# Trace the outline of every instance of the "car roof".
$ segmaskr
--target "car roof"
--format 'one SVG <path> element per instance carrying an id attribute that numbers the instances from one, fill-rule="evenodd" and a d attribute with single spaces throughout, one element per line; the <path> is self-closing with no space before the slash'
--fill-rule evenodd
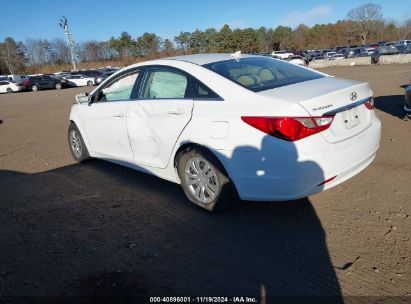
<path id="1" fill-rule="evenodd" d="M 207 54 L 200 54 L 186 55 L 163 58 L 163 60 L 175 60 L 184 61 L 199 65 L 203 65 L 211 63 L 216 62 L 235 59 L 236 57 L 231 55 L 227 53 L 209 53 Z M 251 55 L 241 54 L 240 58 L 253 57 L 260 57 L 262 56 L 256 55 Z"/>

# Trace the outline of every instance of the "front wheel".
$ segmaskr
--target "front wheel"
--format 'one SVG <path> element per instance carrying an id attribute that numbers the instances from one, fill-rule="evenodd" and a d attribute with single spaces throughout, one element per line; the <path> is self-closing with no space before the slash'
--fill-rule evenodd
<path id="1" fill-rule="evenodd" d="M 55 89 L 60 90 L 62 88 L 62 84 L 60 83 L 56 83 L 55 85 Z"/>
<path id="2" fill-rule="evenodd" d="M 32 91 L 38 91 L 39 87 L 37 85 L 33 85 L 31 88 Z"/>
<path id="3" fill-rule="evenodd" d="M 88 81 L 87 84 L 88 86 L 92 86 L 93 84 L 93 82 L 92 81 Z"/>
<path id="4" fill-rule="evenodd" d="M 180 155 L 178 161 L 177 167 L 179 176 L 181 181 L 181 185 L 188 199 L 192 202 L 200 207 L 210 211 L 222 210 L 228 207 L 232 200 L 233 189 L 230 181 L 223 167 L 213 154 L 205 150 L 197 148 L 192 148 Z"/>
<path id="5" fill-rule="evenodd" d="M 68 130 L 68 140 L 71 153 L 74 159 L 79 162 L 82 162 L 90 158 L 89 153 L 86 146 L 85 145 L 82 137 L 80 132 L 77 127 L 74 123 L 71 123 Z"/>

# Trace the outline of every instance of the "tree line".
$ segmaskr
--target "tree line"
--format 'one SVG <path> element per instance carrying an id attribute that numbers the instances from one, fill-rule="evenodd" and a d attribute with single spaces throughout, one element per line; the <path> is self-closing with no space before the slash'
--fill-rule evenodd
<path id="1" fill-rule="evenodd" d="M 203 30 L 196 29 L 192 32 L 180 32 L 173 40 L 163 39 L 154 33 L 145 33 L 135 38 L 127 32 L 123 32 L 117 37 L 112 37 L 107 41 L 98 41 L 92 40 L 76 43 L 77 61 L 81 63 L 114 61 L 131 63 L 137 60 L 150 59 L 173 55 L 216 52 L 234 52 L 240 50 L 244 53 L 267 53 L 276 50 L 301 50 L 325 48 L 344 45 L 359 44 L 381 41 L 389 41 L 410 38 L 411 34 L 411 19 L 399 23 L 392 20 L 383 20 L 381 12 L 381 6 L 370 3 L 353 9 L 348 13 L 346 19 L 327 24 L 317 24 L 311 27 L 301 24 L 293 29 L 288 26 L 279 25 L 275 28 L 262 27 L 258 28 L 231 29 L 229 25 L 225 25 L 220 29 L 210 28 Z M 11 37 L 7 37 L 0 45 L 0 74 L 11 74 L 41 70 L 44 66 L 69 64 L 70 60 L 70 53 L 66 40 L 58 38 L 53 40 L 43 39 L 27 39 L 23 41 L 16 41 Z"/>

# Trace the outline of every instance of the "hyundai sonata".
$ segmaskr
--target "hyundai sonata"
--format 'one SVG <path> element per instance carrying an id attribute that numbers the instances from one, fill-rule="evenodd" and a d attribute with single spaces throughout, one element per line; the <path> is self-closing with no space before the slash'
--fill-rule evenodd
<path id="1" fill-rule="evenodd" d="M 68 137 L 72 155 L 79 162 L 92 157 L 99 158 L 140 170 L 180 184 L 190 201 L 210 211 L 225 207 L 233 194 L 245 200 L 266 201 L 290 200 L 308 196 L 332 187 L 350 178 L 368 166 L 375 157 L 380 141 L 381 123 L 374 113 L 373 94 L 368 84 L 334 77 L 320 72 L 264 56 L 234 54 L 205 54 L 181 56 L 139 63 L 125 68 L 110 76 L 89 94 L 78 94 L 71 110 Z"/>

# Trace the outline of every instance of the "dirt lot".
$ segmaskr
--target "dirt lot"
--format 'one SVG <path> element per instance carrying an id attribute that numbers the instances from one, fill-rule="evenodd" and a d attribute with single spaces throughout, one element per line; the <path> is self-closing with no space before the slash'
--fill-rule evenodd
<path id="1" fill-rule="evenodd" d="M 74 95 L 85 89 L 72 89 L 19 93 L 0 96 L 0 119 L 5 120 L 0 126 L 0 300 L 19 302 L 86 302 L 96 296 L 101 301 L 148 302 L 147 296 L 253 296 L 258 299 L 265 294 L 276 303 L 283 301 L 337 303 L 341 301 L 363 303 L 380 301 L 390 303 L 411 300 L 410 252 L 411 210 L 411 121 L 403 118 L 403 85 L 407 84 L 411 65 L 398 65 L 333 68 L 321 70 L 333 75 L 369 82 L 375 94 L 377 113 L 383 124 L 382 142 L 377 158 L 369 168 L 343 184 L 323 193 L 302 200 L 282 203 L 237 202 L 233 208 L 222 214 L 210 214 L 189 205 L 179 186 L 129 169 L 98 160 L 79 165 L 71 159 L 66 138 L 69 111 Z"/>

